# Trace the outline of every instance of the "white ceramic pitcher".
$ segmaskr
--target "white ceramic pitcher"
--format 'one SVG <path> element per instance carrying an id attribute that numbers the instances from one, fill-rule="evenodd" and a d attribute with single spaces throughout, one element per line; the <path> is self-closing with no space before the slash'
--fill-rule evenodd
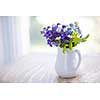
<path id="1" fill-rule="evenodd" d="M 64 55 L 64 53 L 63 53 L 61 48 L 59 46 L 58 48 L 58 52 L 56 60 L 55 69 L 57 73 L 60 77 L 67 78 L 74 77 L 78 74 L 76 73 L 78 68 L 79 68 L 81 60 L 81 55 L 78 49 L 77 51 L 74 47 L 72 50 L 67 49 Z"/>

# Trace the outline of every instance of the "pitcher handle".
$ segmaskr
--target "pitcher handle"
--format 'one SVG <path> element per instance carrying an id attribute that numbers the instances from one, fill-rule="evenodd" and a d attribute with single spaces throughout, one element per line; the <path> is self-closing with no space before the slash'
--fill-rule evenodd
<path id="1" fill-rule="evenodd" d="M 75 50 L 75 51 L 78 55 L 79 59 L 78 63 L 76 67 L 76 71 L 79 67 L 81 62 L 81 54 L 79 50 Z"/>

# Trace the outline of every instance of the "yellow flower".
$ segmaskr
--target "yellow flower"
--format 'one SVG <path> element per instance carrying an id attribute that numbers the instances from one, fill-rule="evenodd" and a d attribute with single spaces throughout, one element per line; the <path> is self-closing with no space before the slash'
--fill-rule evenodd
<path id="1" fill-rule="evenodd" d="M 72 35 L 73 37 L 77 37 L 77 33 L 75 32 L 73 32 Z"/>

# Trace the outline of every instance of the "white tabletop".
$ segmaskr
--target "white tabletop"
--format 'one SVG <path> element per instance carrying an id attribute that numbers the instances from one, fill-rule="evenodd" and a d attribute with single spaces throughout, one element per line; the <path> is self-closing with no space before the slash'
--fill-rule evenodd
<path id="1" fill-rule="evenodd" d="M 6 64 L 5 69 L 2 70 L 0 76 L 0 82 L 9 82 L 14 83 L 12 82 L 23 83 L 21 82 L 28 83 L 58 83 L 69 82 L 67 83 L 74 82 L 100 82 L 100 57 L 99 53 L 98 55 L 92 54 L 94 55 L 82 55 L 82 61 L 80 67 L 78 71 L 78 76 L 75 78 L 69 79 L 65 79 L 59 78 L 55 71 L 55 65 L 56 55 L 52 53 L 32 53 L 27 56 L 25 56 L 20 59 L 13 64 L 11 65 L 7 65 Z"/>

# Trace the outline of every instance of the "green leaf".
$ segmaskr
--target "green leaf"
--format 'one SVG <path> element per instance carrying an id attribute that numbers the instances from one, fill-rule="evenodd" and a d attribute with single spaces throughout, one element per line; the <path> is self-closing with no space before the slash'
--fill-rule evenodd
<path id="1" fill-rule="evenodd" d="M 66 50 L 66 46 L 64 46 L 63 48 L 63 52 L 65 55 Z"/>
<path id="2" fill-rule="evenodd" d="M 86 42 L 87 40 L 83 38 L 82 40 L 81 38 L 81 42 Z"/>
<path id="3" fill-rule="evenodd" d="M 72 50 L 72 42 L 70 42 L 69 45 L 69 49 Z"/>
<path id="4" fill-rule="evenodd" d="M 75 42 L 76 43 L 81 41 L 81 39 L 76 37 L 75 39 L 74 37 L 72 42 Z"/>
<path id="5" fill-rule="evenodd" d="M 89 33 L 85 38 L 84 36 L 85 41 L 89 36 Z"/>
<path id="6" fill-rule="evenodd" d="M 72 48 L 73 44 L 72 46 L 73 39 L 74 38 L 70 39 L 69 45 L 69 49 L 72 50 Z"/>
<path id="7" fill-rule="evenodd" d="M 77 38 L 79 37 L 73 38 L 73 43 L 78 44 L 76 43 L 82 42 L 86 42 L 88 37 L 89 37 L 89 33 L 86 37 L 82 38 Z"/>
<path id="8" fill-rule="evenodd" d="M 65 44 L 66 47 L 70 45 L 66 44 Z"/>
<path id="9" fill-rule="evenodd" d="M 89 37 L 89 33 L 87 36 L 81 39 L 81 42 L 86 42 Z"/>

